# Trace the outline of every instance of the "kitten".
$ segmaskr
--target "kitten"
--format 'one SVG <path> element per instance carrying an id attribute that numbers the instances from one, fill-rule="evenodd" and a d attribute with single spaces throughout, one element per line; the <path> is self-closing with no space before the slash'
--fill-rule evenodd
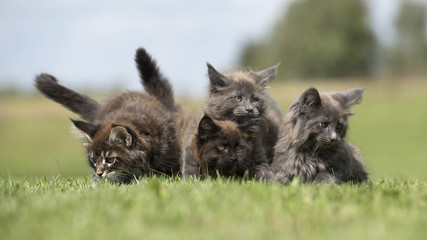
<path id="1" fill-rule="evenodd" d="M 262 133 L 264 146 L 268 161 L 271 162 L 274 154 L 274 146 L 277 140 L 278 130 L 282 115 L 280 108 L 273 98 L 267 93 L 266 88 L 267 82 L 274 78 L 278 65 L 272 67 L 258 72 L 246 72 L 240 71 L 222 74 L 217 71 L 208 63 L 208 73 L 210 81 L 209 96 L 204 108 L 205 113 L 214 119 L 223 120 L 230 120 L 240 124 L 254 118 L 260 118 L 264 120 L 267 126 L 266 131 Z"/>
<path id="2" fill-rule="evenodd" d="M 348 109 L 355 104 L 360 103 L 364 89 L 362 88 L 351 89 L 343 92 L 324 92 L 320 93 L 314 88 L 310 88 L 303 93 L 296 102 L 291 105 L 288 112 L 285 116 L 280 131 L 280 137 L 275 148 L 275 156 L 272 164 L 272 168 L 276 175 L 277 180 L 287 183 L 298 177 L 301 182 L 340 183 L 350 182 L 355 183 L 360 183 L 368 181 L 368 174 L 364 167 L 363 161 L 356 148 L 345 140 L 348 127 L 348 117 L 354 114 Z"/>
<path id="3" fill-rule="evenodd" d="M 259 123 L 259 119 L 253 119 L 240 125 L 235 122 L 226 120 L 224 121 L 214 120 L 205 114 L 201 119 L 195 132 L 191 132 L 187 133 L 187 145 L 183 151 L 182 172 L 183 176 L 191 176 L 232 177 L 264 179 L 271 179 L 273 176 L 268 167 L 268 163 L 258 133 L 262 126 Z"/>
<path id="4" fill-rule="evenodd" d="M 104 178 L 117 183 L 129 183 L 135 179 L 150 174 L 157 173 L 171 176 L 180 173 L 180 148 L 177 139 L 176 126 L 168 109 L 154 97 L 146 93 L 124 92 L 114 97 L 101 106 L 92 99 L 79 94 L 60 85 L 54 77 L 47 74 L 41 74 L 36 79 L 36 86 L 41 92 L 55 101 L 69 108 L 83 117 L 87 122 L 72 120 L 73 124 L 83 135 L 87 141 L 86 145 L 88 156 L 88 161 L 94 172 L 94 180 L 98 181 Z M 55 94 L 58 90 L 62 91 L 65 97 Z"/>

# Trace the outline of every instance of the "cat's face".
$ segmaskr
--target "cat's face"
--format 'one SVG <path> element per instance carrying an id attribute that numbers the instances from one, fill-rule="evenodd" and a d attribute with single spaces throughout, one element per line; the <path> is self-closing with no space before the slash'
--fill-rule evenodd
<path id="1" fill-rule="evenodd" d="M 114 183 L 129 183 L 139 176 L 139 173 L 135 173 L 135 169 L 141 169 L 142 164 L 144 164 L 149 145 L 149 141 L 139 141 L 135 132 L 128 127 L 110 124 L 99 126 L 84 122 L 78 121 L 73 121 L 73 122 L 77 129 L 81 131 L 88 141 L 84 144 L 87 148 L 88 160 L 90 166 L 93 170 L 93 176 L 96 183 L 104 179 Z"/>
<path id="2" fill-rule="evenodd" d="M 237 123 L 230 121 L 214 121 L 206 115 L 200 122 L 198 129 L 198 141 L 197 145 L 202 173 L 202 174 L 216 177 L 219 175 L 225 177 L 244 177 L 246 173 L 249 176 L 253 176 L 255 164 L 251 155 L 253 151 L 253 139 L 259 127 L 254 123 L 247 123 L 239 125 Z"/>
<path id="3" fill-rule="evenodd" d="M 315 88 L 310 88 L 304 92 L 297 102 L 291 106 L 294 115 L 293 126 L 298 132 L 298 138 L 300 138 L 300 146 L 312 150 L 314 152 L 321 149 L 333 148 L 344 140 L 348 127 L 348 118 L 353 113 L 348 109 L 353 105 L 360 102 L 364 89 L 360 88 L 356 89 L 352 89 L 342 92 L 331 92 L 319 93 Z"/>
<path id="4" fill-rule="evenodd" d="M 245 119 L 258 117 L 264 112 L 263 92 L 261 88 L 255 84 L 250 82 L 246 82 L 244 79 L 240 81 L 236 81 L 231 84 L 225 88 L 220 89 L 216 94 L 212 96 L 210 100 L 215 103 L 211 105 L 214 105 L 218 110 L 218 112 L 224 113 L 223 116 L 227 119 Z"/>
<path id="5" fill-rule="evenodd" d="M 256 73 L 252 72 L 237 72 L 223 75 L 215 70 L 212 66 L 208 64 L 208 70 L 210 81 L 210 97 L 207 108 L 209 109 L 209 114 L 216 118 L 221 118 L 233 120 L 237 120 L 239 122 L 243 122 L 251 118 L 255 118 L 261 116 L 265 109 L 264 100 L 264 96 L 265 84 L 274 77 L 277 65 L 271 68 Z"/>

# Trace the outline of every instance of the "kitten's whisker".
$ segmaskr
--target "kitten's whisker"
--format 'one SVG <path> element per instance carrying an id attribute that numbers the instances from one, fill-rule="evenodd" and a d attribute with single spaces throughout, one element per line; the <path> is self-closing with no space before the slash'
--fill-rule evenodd
<path id="1" fill-rule="evenodd" d="M 302 144 L 301 147 L 301 148 L 305 149 L 303 148 L 309 148 L 313 143 L 315 144 L 317 143 L 316 139 L 312 138 Z"/>
<path id="2" fill-rule="evenodd" d="M 314 156 L 318 148 L 320 147 L 321 143 L 320 141 L 316 141 L 316 144 L 313 150 L 311 155 Z"/>

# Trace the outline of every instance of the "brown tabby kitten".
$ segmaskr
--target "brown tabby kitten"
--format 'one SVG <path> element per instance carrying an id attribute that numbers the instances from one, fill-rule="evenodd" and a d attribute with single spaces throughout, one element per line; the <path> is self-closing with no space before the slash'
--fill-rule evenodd
<path id="1" fill-rule="evenodd" d="M 222 74 L 217 71 L 208 63 L 208 73 L 210 81 L 210 88 L 209 97 L 204 108 L 205 113 L 214 119 L 223 120 L 228 120 L 236 122 L 240 124 L 254 118 L 260 118 L 264 120 L 267 126 L 266 131 L 260 133 L 263 138 L 263 142 L 268 161 L 271 162 L 273 158 L 274 152 L 273 148 L 277 140 L 278 130 L 282 115 L 280 108 L 271 96 L 266 92 L 267 82 L 274 78 L 278 65 L 272 67 L 259 72 L 248 72 L 240 71 Z"/>
<path id="2" fill-rule="evenodd" d="M 271 167 L 276 174 L 277 180 L 287 183 L 298 177 L 300 181 L 306 183 L 310 182 L 341 183 L 348 182 L 359 183 L 368 181 L 368 175 L 364 167 L 363 161 L 356 148 L 345 140 L 346 133 L 348 128 L 348 117 L 353 114 L 349 109 L 352 105 L 360 103 L 364 89 L 362 88 L 351 89 L 343 92 L 326 92 L 320 93 L 314 88 L 310 88 L 304 92 L 296 102 L 291 105 L 289 110 L 284 119 L 280 131 L 280 137 L 275 148 L 275 157 Z"/>
<path id="3" fill-rule="evenodd" d="M 126 92 L 119 94 L 100 107 L 94 100 L 79 94 L 58 84 L 54 77 L 46 74 L 41 74 L 36 79 L 36 86 L 41 92 L 55 101 L 69 108 L 91 122 L 72 121 L 75 127 L 83 134 L 88 142 L 84 144 L 87 148 L 89 165 L 93 168 L 95 182 L 105 178 L 117 183 L 129 183 L 133 180 L 149 174 L 156 173 L 170 175 L 178 174 L 180 170 L 180 150 L 174 122 L 168 109 L 154 97 L 146 93 Z M 67 98 L 57 94 L 56 91 L 62 91 Z"/>
<path id="4" fill-rule="evenodd" d="M 214 120 L 205 114 L 201 119 L 195 132 L 188 132 L 186 141 L 188 142 L 184 150 L 183 155 L 182 174 L 185 176 L 194 176 L 229 177 L 265 179 L 271 179 L 273 175 L 268 168 L 268 163 L 258 134 L 262 125 L 259 124 L 259 119 L 253 119 L 245 123 L 239 125 L 232 121 L 227 121 Z"/>

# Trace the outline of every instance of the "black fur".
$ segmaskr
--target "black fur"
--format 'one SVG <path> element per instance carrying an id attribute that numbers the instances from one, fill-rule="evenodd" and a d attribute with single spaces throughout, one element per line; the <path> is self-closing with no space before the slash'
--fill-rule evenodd
<path id="1" fill-rule="evenodd" d="M 253 119 L 240 125 L 234 122 L 226 120 L 224 121 L 214 120 L 205 114 L 200 120 L 195 132 L 187 132 L 190 136 L 188 143 L 183 151 L 182 168 L 182 172 L 183 176 L 220 177 L 253 178 L 258 179 L 271 180 L 273 175 L 268 166 L 268 164 L 260 136 L 260 130 L 265 132 L 263 122 L 258 119 Z"/>

